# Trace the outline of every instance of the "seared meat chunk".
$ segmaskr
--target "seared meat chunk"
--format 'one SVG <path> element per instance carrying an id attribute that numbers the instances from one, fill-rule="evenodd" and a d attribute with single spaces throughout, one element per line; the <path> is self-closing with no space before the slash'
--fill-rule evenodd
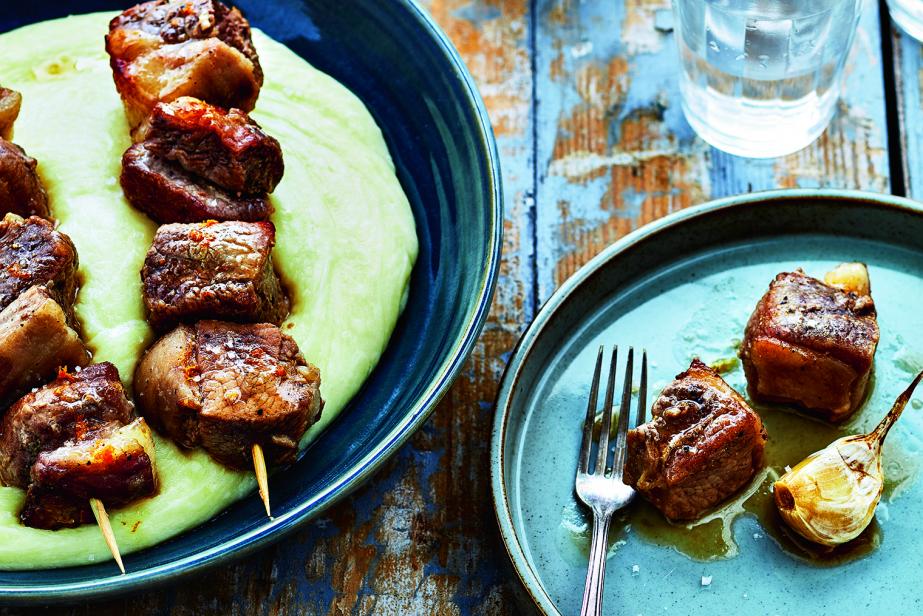
<path id="1" fill-rule="evenodd" d="M 0 86 L 0 140 L 11 140 L 13 125 L 19 114 L 22 100 L 21 94 L 15 91 Z"/>
<path id="2" fill-rule="evenodd" d="M 0 312 L 0 404 L 7 404 L 30 388 L 51 379 L 58 371 L 59 367 L 86 366 L 90 356 L 78 335 L 68 324 L 65 311 L 52 296 L 48 289 L 42 286 L 32 286 Z"/>
<path id="3" fill-rule="evenodd" d="M 134 419 L 133 406 L 126 397 L 116 367 L 108 362 L 69 372 L 62 371 L 56 380 L 26 395 L 11 407 L 0 425 L 0 479 L 4 484 L 28 489 L 20 518 L 27 526 L 44 529 L 71 527 L 93 521 L 88 499 L 97 498 L 112 507 L 119 507 L 141 497 L 153 494 L 158 485 L 154 467 L 154 446 L 151 434 L 143 419 Z"/>
<path id="4" fill-rule="evenodd" d="M 46 193 L 37 172 L 37 161 L 28 156 L 22 148 L 0 137 L 0 214 L 12 213 L 24 216 L 39 216 L 45 218 L 49 217 L 49 212 Z"/>
<path id="5" fill-rule="evenodd" d="M 69 313 L 76 295 L 78 259 L 76 249 L 68 236 L 56 230 L 49 221 L 34 216 L 24 219 L 14 214 L 7 214 L 0 223 L 0 309 L 5 308 L 25 290 L 34 285 L 44 285 L 56 300 Z"/>
<path id="6" fill-rule="evenodd" d="M 39 454 L 30 474 L 31 481 L 20 517 L 25 525 L 36 528 L 52 529 L 77 526 L 93 520 L 88 506 L 90 498 L 97 498 L 110 507 L 121 507 L 139 498 L 153 495 L 157 489 L 153 436 L 142 418 L 123 426 L 111 425 L 103 432 L 90 439 L 80 440 Z"/>
<path id="7" fill-rule="evenodd" d="M 56 380 L 24 396 L 9 409 L 0 424 L 0 482 L 8 486 L 28 487 L 30 480 L 30 470 L 41 452 L 53 450 L 67 443 L 86 439 L 115 425 L 127 424 L 133 419 L 133 406 L 126 397 L 116 366 L 106 362 L 92 365 L 74 372 L 62 372 Z"/>
<path id="8" fill-rule="evenodd" d="M 219 223 L 170 224 L 159 227 L 141 273 L 145 304 L 149 312 L 149 322 L 157 329 L 166 329 L 181 321 L 190 322 L 205 318 L 213 318 L 237 321 L 281 323 L 287 314 L 289 304 L 273 268 L 271 252 L 275 239 L 274 226 L 268 222 L 225 222 Z"/>
<path id="9" fill-rule="evenodd" d="M 72 496 L 52 490 L 44 490 L 38 486 L 32 486 L 27 489 L 25 502 L 20 512 L 20 519 L 25 526 L 45 530 L 55 530 L 63 528 L 75 528 L 81 525 L 93 523 L 95 519 L 88 500 L 76 498 Z"/>
<path id="10" fill-rule="evenodd" d="M 121 184 L 126 197 L 131 204 L 159 223 L 184 222 L 199 222 L 207 220 L 229 220 L 256 221 L 269 219 L 270 205 L 266 196 L 236 196 L 188 173 L 175 164 L 164 160 L 154 155 L 145 143 L 138 143 L 129 148 L 123 155 L 122 163 Z"/>
<path id="11" fill-rule="evenodd" d="M 866 286 L 862 293 L 841 289 L 796 271 L 778 274 L 758 304 L 747 325 L 740 353 L 747 377 L 750 395 L 759 400 L 792 403 L 831 421 L 841 421 L 854 412 L 864 398 L 879 337 L 876 308 Z"/>
<path id="12" fill-rule="evenodd" d="M 284 167 L 281 148 L 278 141 L 264 132 L 246 113 L 238 109 L 226 111 L 194 98 L 183 97 L 169 103 L 159 103 L 146 123 L 141 134 L 149 150 L 156 155 L 176 163 L 192 174 L 202 177 L 231 192 L 249 194 L 271 193 L 282 178 Z"/>
<path id="13" fill-rule="evenodd" d="M 201 446 L 217 461 L 237 469 L 252 469 L 251 447 L 255 444 L 261 445 L 268 463 L 283 464 L 294 461 L 300 437 L 319 418 L 322 407 L 319 370 L 304 361 L 294 341 L 276 326 L 264 323 L 247 325 L 215 321 L 201 321 L 193 325 L 182 325 L 156 342 L 141 360 L 135 375 L 135 390 L 140 410 L 153 427 L 186 448 Z"/>
<path id="14" fill-rule="evenodd" d="M 116 86 L 123 100 L 131 127 L 135 128 L 146 118 L 157 102 L 173 100 L 182 96 L 193 96 L 224 108 L 253 109 L 264 77 L 252 42 L 249 24 L 240 11 L 213 0 L 154 0 L 134 6 L 110 21 L 106 44 Z"/>
<path id="15" fill-rule="evenodd" d="M 652 407 L 652 420 L 628 432 L 624 479 L 672 521 L 696 519 L 729 497 L 749 482 L 762 465 L 766 435 L 760 418 L 732 388 L 710 367 L 695 358 L 687 371 L 678 375 L 675 381 L 664 389 Z"/>

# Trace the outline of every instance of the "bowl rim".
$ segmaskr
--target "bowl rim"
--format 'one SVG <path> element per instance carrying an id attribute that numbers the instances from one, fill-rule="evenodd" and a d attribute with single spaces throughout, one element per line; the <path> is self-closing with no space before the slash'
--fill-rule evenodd
<path id="1" fill-rule="evenodd" d="M 506 552 L 520 581 L 533 603 L 545 615 L 562 616 L 545 590 L 531 561 L 526 555 L 514 524 L 511 505 L 505 485 L 504 466 L 505 444 L 513 394 L 523 374 L 523 368 L 549 322 L 577 288 L 597 271 L 642 241 L 696 218 L 719 213 L 731 209 L 766 202 L 809 200 L 817 201 L 830 200 L 869 204 L 907 212 L 916 215 L 923 215 L 923 203 L 902 196 L 847 189 L 819 188 L 798 188 L 794 189 L 775 189 L 719 198 L 674 212 L 640 227 L 611 244 L 587 262 L 558 287 L 541 307 L 513 349 L 498 389 L 490 448 L 491 492 L 495 517 Z"/>
<path id="2" fill-rule="evenodd" d="M 487 258 L 479 274 L 476 304 L 467 316 L 462 334 L 442 362 L 437 376 L 404 414 L 402 419 L 379 444 L 313 498 L 243 534 L 234 536 L 205 551 L 150 568 L 79 582 L 45 584 L 40 582 L 23 585 L 0 585 L 0 604 L 9 605 L 61 603 L 100 599 L 141 589 L 147 590 L 241 558 L 267 546 L 290 534 L 343 498 L 369 478 L 425 421 L 453 383 L 470 355 L 487 319 L 498 278 L 502 247 L 503 193 L 499 154 L 488 112 L 474 80 L 456 48 L 434 19 L 414 0 L 395 0 L 395 9 L 406 11 L 435 44 L 465 93 L 463 103 L 473 111 L 477 121 L 477 140 L 486 155 L 485 169 L 490 187 L 490 214 Z"/>

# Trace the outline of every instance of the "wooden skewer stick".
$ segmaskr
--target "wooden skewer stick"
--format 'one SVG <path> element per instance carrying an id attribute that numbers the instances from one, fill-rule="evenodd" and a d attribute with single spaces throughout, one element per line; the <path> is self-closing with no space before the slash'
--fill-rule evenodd
<path id="1" fill-rule="evenodd" d="M 265 507 L 267 516 L 272 519 L 269 496 L 268 479 L 266 465 L 262 446 L 255 443 L 252 447 L 252 455 L 256 477 L 258 484 L 259 493 Z"/>
<path id="2" fill-rule="evenodd" d="M 94 498 L 90 498 L 90 505 L 103 536 L 122 574 L 126 573 L 117 543 L 111 526 L 108 514 L 102 502 L 98 499 Z"/>

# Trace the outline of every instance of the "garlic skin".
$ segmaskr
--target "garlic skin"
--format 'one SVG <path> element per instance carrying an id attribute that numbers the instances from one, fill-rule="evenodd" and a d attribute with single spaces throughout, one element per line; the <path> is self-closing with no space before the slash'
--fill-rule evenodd
<path id="1" fill-rule="evenodd" d="M 839 288 L 844 291 L 855 293 L 861 296 L 866 295 L 870 295 L 870 281 L 867 266 L 863 263 L 853 262 L 851 263 L 843 263 L 839 265 L 824 276 L 824 282 L 831 286 Z"/>
<path id="2" fill-rule="evenodd" d="M 834 547 L 850 541 L 860 535 L 872 520 L 883 491 L 884 479 L 881 460 L 883 443 L 890 429 L 900 416 L 923 375 L 922 371 L 897 399 L 890 411 L 871 433 L 840 438 L 821 450 L 809 456 L 777 480 L 773 485 L 774 501 L 783 520 L 797 533 L 810 541 L 827 546 Z"/>
<path id="3" fill-rule="evenodd" d="M 871 521 L 883 491 L 884 479 L 881 462 L 880 441 L 870 441 L 864 436 L 849 436 L 837 440 L 804 460 L 780 478 L 773 486 L 774 498 L 778 510 L 785 522 L 801 536 L 813 542 L 832 547 L 845 543 L 859 536 Z"/>

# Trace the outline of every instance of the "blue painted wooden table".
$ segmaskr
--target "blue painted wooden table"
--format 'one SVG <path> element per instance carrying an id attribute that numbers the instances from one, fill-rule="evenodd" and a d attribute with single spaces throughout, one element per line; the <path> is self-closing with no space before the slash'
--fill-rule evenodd
<path id="1" fill-rule="evenodd" d="M 506 194 L 505 253 L 501 279 L 490 321 L 466 370 L 429 422 L 374 479 L 297 536 L 250 559 L 174 586 L 100 605 L 71 607 L 62 613 L 103 614 L 516 614 L 528 609 L 497 532 L 489 494 L 488 446 L 497 382 L 514 343 L 541 304 L 563 280 L 609 243 L 650 220 L 714 197 L 778 187 L 845 187 L 923 197 L 923 102 L 923 50 L 918 42 L 893 31 L 885 10 L 868 0 L 848 65 L 845 93 L 831 127 L 814 145 L 788 157 L 758 161 L 735 158 L 710 148 L 697 138 L 683 118 L 678 103 L 676 52 L 670 26 L 669 0 L 423 0 L 463 54 L 488 105 L 501 151 Z"/>

